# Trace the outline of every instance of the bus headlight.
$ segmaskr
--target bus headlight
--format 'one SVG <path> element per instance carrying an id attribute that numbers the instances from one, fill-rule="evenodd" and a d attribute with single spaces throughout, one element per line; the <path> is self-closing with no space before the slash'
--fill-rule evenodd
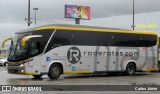
<path id="1" fill-rule="evenodd" d="M 24 65 L 25 64 L 21 64 L 20 67 L 23 67 Z"/>
<path id="2" fill-rule="evenodd" d="M 21 70 L 21 72 L 24 72 L 24 70 Z"/>

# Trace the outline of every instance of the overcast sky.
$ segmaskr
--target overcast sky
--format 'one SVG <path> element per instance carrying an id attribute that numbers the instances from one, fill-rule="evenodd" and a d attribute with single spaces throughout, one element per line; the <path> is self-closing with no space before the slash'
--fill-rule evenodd
<path id="1" fill-rule="evenodd" d="M 102 23 L 104 27 L 106 23 L 106 27 L 114 27 L 119 26 L 117 28 L 126 26 L 127 29 L 132 23 L 132 5 L 133 0 L 31 0 L 31 15 L 32 19 L 34 17 L 34 13 L 33 8 L 35 7 L 40 9 L 37 12 L 37 18 L 39 19 L 36 24 L 39 24 L 50 23 L 54 21 L 58 21 L 68 23 L 73 23 L 74 19 L 68 19 L 64 18 L 64 6 L 65 4 L 76 5 L 89 6 L 91 9 L 91 20 L 89 21 L 82 21 L 82 24 L 101 26 Z M 14 32 L 23 28 L 27 27 L 27 24 L 25 20 L 28 14 L 28 0 L 0 0 L 0 43 L 5 37 L 12 36 L 13 36 Z M 154 16 L 154 20 L 156 21 L 156 19 L 160 21 L 160 15 L 159 17 L 160 11 L 160 0 L 135 0 L 135 12 L 137 15 L 137 19 L 135 16 L 135 22 L 138 22 L 140 19 L 143 23 L 143 20 L 146 21 L 147 18 L 148 22 L 147 20 L 148 24 L 151 20 L 151 24 L 158 23 L 156 22 L 152 22 Z M 121 24 L 119 21 L 116 26 L 116 24 L 115 18 L 116 20 L 121 19 L 120 22 L 123 19 L 123 23 L 125 23 L 125 25 Z M 148 13 L 149 14 L 146 19 L 143 19 L 146 15 L 139 15 L 144 13 Z M 159 13 L 157 14 L 155 16 L 155 13 Z M 31 21 L 34 23 L 34 20 Z M 110 22 L 105 22 L 108 21 Z M 34 25 L 33 23 L 32 26 Z"/>

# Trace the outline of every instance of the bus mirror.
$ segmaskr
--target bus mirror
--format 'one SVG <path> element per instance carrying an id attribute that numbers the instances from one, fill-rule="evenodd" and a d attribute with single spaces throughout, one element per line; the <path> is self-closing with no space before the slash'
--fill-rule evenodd
<path id="1" fill-rule="evenodd" d="M 11 46 L 13 42 L 13 41 L 12 37 L 11 37 L 4 39 L 2 42 L 2 48 L 4 48 L 5 44 L 6 41 L 11 40 Z"/>
<path id="2" fill-rule="evenodd" d="M 25 46 L 26 45 L 26 41 L 27 41 L 32 38 L 42 37 L 42 35 L 30 35 L 28 36 L 24 36 L 26 37 L 22 38 L 21 42 L 21 46 Z"/>

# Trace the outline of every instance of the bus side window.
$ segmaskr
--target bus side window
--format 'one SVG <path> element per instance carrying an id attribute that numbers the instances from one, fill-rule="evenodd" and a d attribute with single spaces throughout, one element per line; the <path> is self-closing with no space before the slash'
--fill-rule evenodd
<path id="1" fill-rule="evenodd" d="M 52 40 L 52 47 L 50 48 L 54 48 L 66 45 L 69 45 L 70 43 L 68 39 L 66 38 L 55 38 L 53 42 Z M 49 46 L 50 46 L 50 45 L 49 44 Z"/>
<path id="2" fill-rule="evenodd" d="M 33 56 L 38 54 L 40 51 L 40 43 L 38 42 L 31 42 L 30 44 L 29 51 L 29 55 Z"/>

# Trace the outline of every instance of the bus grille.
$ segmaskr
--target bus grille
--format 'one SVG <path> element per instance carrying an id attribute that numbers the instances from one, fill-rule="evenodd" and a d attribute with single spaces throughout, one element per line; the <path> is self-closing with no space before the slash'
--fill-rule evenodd
<path id="1" fill-rule="evenodd" d="M 11 73 L 18 73 L 18 69 L 8 69 L 8 72 Z"/>

